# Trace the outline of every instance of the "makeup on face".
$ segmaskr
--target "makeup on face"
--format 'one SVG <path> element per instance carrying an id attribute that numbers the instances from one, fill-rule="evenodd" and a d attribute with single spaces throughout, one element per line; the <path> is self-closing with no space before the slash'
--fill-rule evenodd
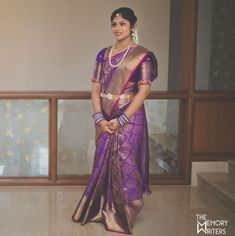
<path id="1" fill-rule="evenodd" d="M 111 26 L 114 36 L 119 37 L 123 36 L 125 37 L 130 35 L 130 24 L 128 20 L 126 20 L 123 18 L 119 16 L 117 16 L 117 18 L 116 16 L 111 24 Z"/>

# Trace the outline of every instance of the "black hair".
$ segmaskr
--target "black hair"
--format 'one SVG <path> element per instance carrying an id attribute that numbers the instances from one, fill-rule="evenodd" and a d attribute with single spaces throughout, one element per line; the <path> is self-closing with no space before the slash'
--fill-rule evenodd
<path id="1" fill-rule="evenodd" d="M 116 15 L 116 14 L 120 14 L 122 17 L 123 18 L 129 21 L 131 26 L 132 27 L 133 27 L 137 20 L 137 18 L 134 12 L 131 8 L 126 7 L 122 7 L 120 8 L 119 8 L 113 11 L 113 13 L 111 15 L 111 22 L 112 22 Z"/>

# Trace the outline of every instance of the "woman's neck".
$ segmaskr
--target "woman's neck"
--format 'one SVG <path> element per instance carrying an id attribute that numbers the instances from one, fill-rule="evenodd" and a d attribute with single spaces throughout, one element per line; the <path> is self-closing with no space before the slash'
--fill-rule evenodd
<path id="1" fill-rule="evenodd" d="M 132 39 L 125 39 L 127 40 L 120 41 L 116 41 L 115 46 L 115 48 L 119 51 L 123 50 L 127 48 L 129 47 L 127 46 L 131 46 L 135 44 L 134 43 Z"/>

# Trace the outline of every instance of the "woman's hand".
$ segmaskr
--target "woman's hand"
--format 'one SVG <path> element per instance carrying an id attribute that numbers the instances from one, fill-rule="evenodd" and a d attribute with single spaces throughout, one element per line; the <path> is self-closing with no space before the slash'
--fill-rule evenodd
<path id="1" fill-rule="evenodd" d="M 113 119 L 109 121 L 108 120 L 108 124 L 111 130 L 112 129 L 114 131 L 116 131 L 119 127 L 119 123 L 116 117 L 115 119 Z"/>
<path id="2" fill-rule="evenodd" d="M 104 119 L 100 122 L 99 126 L 100 126 L 102 131 L 112 134 L 114 131 L 110 126 L 108 121 Z"/>

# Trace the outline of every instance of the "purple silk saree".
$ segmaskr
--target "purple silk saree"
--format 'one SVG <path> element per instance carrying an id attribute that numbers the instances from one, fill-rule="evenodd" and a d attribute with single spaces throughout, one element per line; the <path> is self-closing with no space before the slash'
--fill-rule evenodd
<path id="1" fill-rule="evenodd" d="M 96 131 L 96 148 L 94 156 L 93 170 L 87 186 L 72 216 L 72 221 L 79 222 L 83 225 L 89 222 L 100 222 L 104 224 L 106 230 L 121 233 L 132 234 L 131 230 L 135 218 L 137 214 L 143 207 L 143 193 L 151 193 L 149 185 L 149 163 L 148 132 L 147 123 L 144 105 L 132 116 L 129 123 L 114 133 L 110 134 L 103 132 L 97 126 Z M 141 46 L 131 48 L 122 63 L 116 68 L 109 67 L 108 58 L 108 53 L 112 47 L 105 48 L 98 53 L 93 76 L 92 81 L 101 84 L 101 93 L 111 93 L 116 95 L 125 94 L 137 94 L 139 85 L 146 84 L 151 85 L 152 81 L 157 78 L 157 60 L 152 52 Z M 120 115 L 130 104 L 132 100 L 110 100 L 106 98 L 101 98 L 101 107 L 106 120 L 110 120 Z M 124 52 L 120 52 L 112 57 L 113 64 L 118 63 Z"/>

